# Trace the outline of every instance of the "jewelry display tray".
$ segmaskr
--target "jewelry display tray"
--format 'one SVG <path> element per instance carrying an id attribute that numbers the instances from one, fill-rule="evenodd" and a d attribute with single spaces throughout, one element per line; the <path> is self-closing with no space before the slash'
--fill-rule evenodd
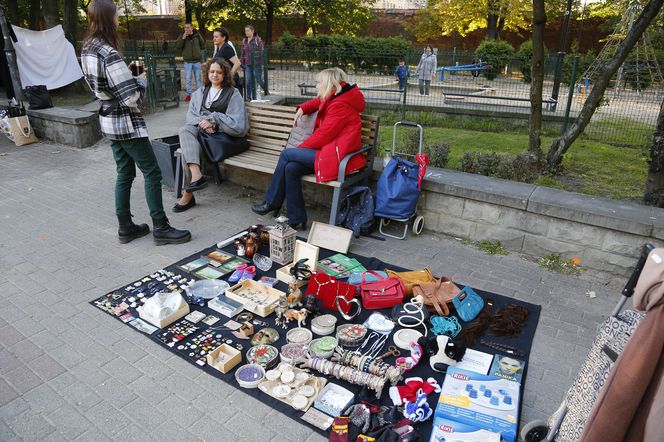
<path id="1" fill-rule="evenodd" d="M 295 380 L 290 384 L 286 384 L 292 387 L 292 391 L 284 398 L 276 396 L 272 393 L 273 388 L 283 383 L 279 379 L 271 381 L 266 378 L 259 384 L 258 388 L 265 393 L 274 398 L 292 407 L 291 401 L 292 397 L 296 395 L 299 387 L 306 385 L 313 387 L 315 391 L 314 394 L 307 398 L 307 405 L 299 411 L 307 411 L 313 404 L 320 392 L 327 382 L 326 378 L 318 377 L 312 375 L 306 371 L 293 366 L 293 371 L 297 377 L 297 373 L 305 373 L 309 375 L 309 379 L 303 382 L 299 382 Z M 298 387 L 293 388 L 294 384 Z"/>
<path id="2" fill-rule="evenodd" d="M 257 281 L 249 279 L 233 286 L 226 290 L 226 296 L 237 301 L 243 305 L 244 309 L 263 317 L 267 316 L 274 312 L 277 303 L 281 296 L 285 296 L 284 292 Z M 260 301 L 249 297 L 249 293 L 253 293 L 259 295 L 261 299 Z"/>

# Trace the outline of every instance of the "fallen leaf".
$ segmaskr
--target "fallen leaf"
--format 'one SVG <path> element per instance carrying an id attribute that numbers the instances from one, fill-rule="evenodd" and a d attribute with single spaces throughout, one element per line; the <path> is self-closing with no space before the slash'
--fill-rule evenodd
<path id="1" fill-rule="evenodd" d="M 38 236 L 37 235 L 36 240 L 40 241 L 44 241 L 45 239 L 45 237 L 43 236 Z"/>
<path id="2" fill-rule="evenodd" d="M 586 291 L 586 296 L 592 299 L 597 297 L 596 292 L 592 291 L 588 291 L 587 293 Z"/>

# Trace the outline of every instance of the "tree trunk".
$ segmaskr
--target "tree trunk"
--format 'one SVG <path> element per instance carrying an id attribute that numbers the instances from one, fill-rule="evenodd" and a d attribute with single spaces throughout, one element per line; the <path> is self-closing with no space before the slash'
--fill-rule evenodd
<path id="1" fill-rule="evenodd" d="M 14 25 L 19 25 L 19 18 L 18 1 L 10 1 L 7 6 L 7 17 L 9 24 Z"/>
<path id="2" fill-rule="evenodd" d="M 185 23 L 191 23 L 192 21 L 192 11 L 191 2 L 190 0 L 186 0 L 184 1 L 185 13 Z"/>
<path id="3" fill-rule="evenodd" d="M 587 98 L 581 111 L 575 121 L 569 127 L 564 134 L 554 140 L 548 153 L 547 160 L 547 166 L 550 171 L 554 171 L 559 167 L 563 156 L 575 140 L 584 130 L 602 99 L 605 91 L 612 77 L 624 61 L 649 25 L 661 10 L 664 0 L 651 0 L 644 8 L 630 31 L 621 43 L 613 56 L 604 66 L 596 80 L 590 93 Z"/>
<path id="4" fill-rule="evenodd" d="M 41 28 L 40 24 L 41 10 L 41 0 L 30 0 L 29 4 L 30 8 L 29 15 L 29 29 L 34 30 L 40 30 Z"/>
<path id="5" fill-rule="evenodd" d="M 653 143 L 651 148 L 648 174 L 644 198 L 644 202 L 649 205 L 660 207 L 664 207 L 664 100 L 661 105 L 653 138 Z"/>
<path id="6" fill-rule="evenodd" d="M 486 38 L 492 40 L 498 40 L 498 28 L 497 30 L 498 22 L 498 16 L 490 13 L 487 18 L 487 27 Z"/>
<path id="7" fill-rule="evenodd" d="M 64 8 L 63 27 L 66 38 L 76 47 L 77 36 L 78 20 L 78 0 L 64 0 Z"/>
<path id="8" fill-rule="evenodd" d="M 542 106 L 542 102 L 544 51 L 543 37 L 546 19 L 544 0 L 533 0 L 533 13 L 532 46 L 533 53 L 532 58 L 531 74 L 532 78 L 530 90 L 530 95 L 531 111 L 529 121 L 529 139 L 528 152 L 540 165 L 544 157 L 541 148 Z"/>
<path id="9" fill-rule="evenodd" d="M 201 35 L 205 38 L 206 37 L 205 33 L 207 32 L 207 28 L 206 17 L 204 13 L 203 12 L 203 8 L 199 6 L 194 8 L 193 12 L 195 16 L 198 23 L 198 30 Z"/>
<path id="10" fill-rule="evenodd" d="M 267 7 L 266 12 L 266 33 L 264 42 L 266 46 L 271 46 L 272 40 L 272 35 L 274 16 L 274 6 L 270 0 L 265 7 Z"/>
<path id="11" fill-rule="evenodd" d="M 60 24 L 60 19 L 58 7 L 58 0 L 42 0 L 42 8 L 44 19 L 44 25 L 46 29 L 52 28 Z"/>

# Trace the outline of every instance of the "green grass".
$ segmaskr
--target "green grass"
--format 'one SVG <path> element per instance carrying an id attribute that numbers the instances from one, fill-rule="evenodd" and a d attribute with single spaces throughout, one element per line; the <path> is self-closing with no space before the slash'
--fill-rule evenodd
<path id="1" fill-rule="evenodd" d="M 536 184 L 597 196 L 601 196 L 619 200 L 640 200 L 643 196 L 647 171 L 647 149 L 618 147 L 594 140 L 579 138 L 566 154 L 562 164 L 564 172 L 554 176 L 543 175 L 537 180 Z M 515 155 L 527 150 L 528 134 L 518 130 L 489 132 L 447 127 L 432 127 L 425 125 L 425 153 L 427 146 L 446 141 L 451 146 L 448 168 L 459 170 L 464 152 L 482 152 Z M 379 152 L 391 152 L 392 144 L 392 127 L 382 122 L 379 137 Z M 402 152 L 408 138 L 408 128 L 398 133 L 397 150 Z M 546 152 L 553 139 L 550 135 L 542 138 L 542 148 Z"/>

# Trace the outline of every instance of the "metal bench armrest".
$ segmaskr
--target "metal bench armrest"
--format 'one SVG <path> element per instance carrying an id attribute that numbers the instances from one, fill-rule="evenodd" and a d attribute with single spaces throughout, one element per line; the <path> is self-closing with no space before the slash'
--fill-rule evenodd
<path id="1" fill-rule="evenodd" d="M 371 145 L 365 145 L 358 150 L 350 153 L 345 156 L 342 160 L 339 165 L 338 176 L 337 180 L 342 184 L 345 180 L 346 176 L 345 175 L 347 165 L 350 159 L 354 156 L 358 154 L 362 154 L 366 152 L 370 152 L 374 147 Z M 369 164 L 369 161 L 366 163 Z"/>

